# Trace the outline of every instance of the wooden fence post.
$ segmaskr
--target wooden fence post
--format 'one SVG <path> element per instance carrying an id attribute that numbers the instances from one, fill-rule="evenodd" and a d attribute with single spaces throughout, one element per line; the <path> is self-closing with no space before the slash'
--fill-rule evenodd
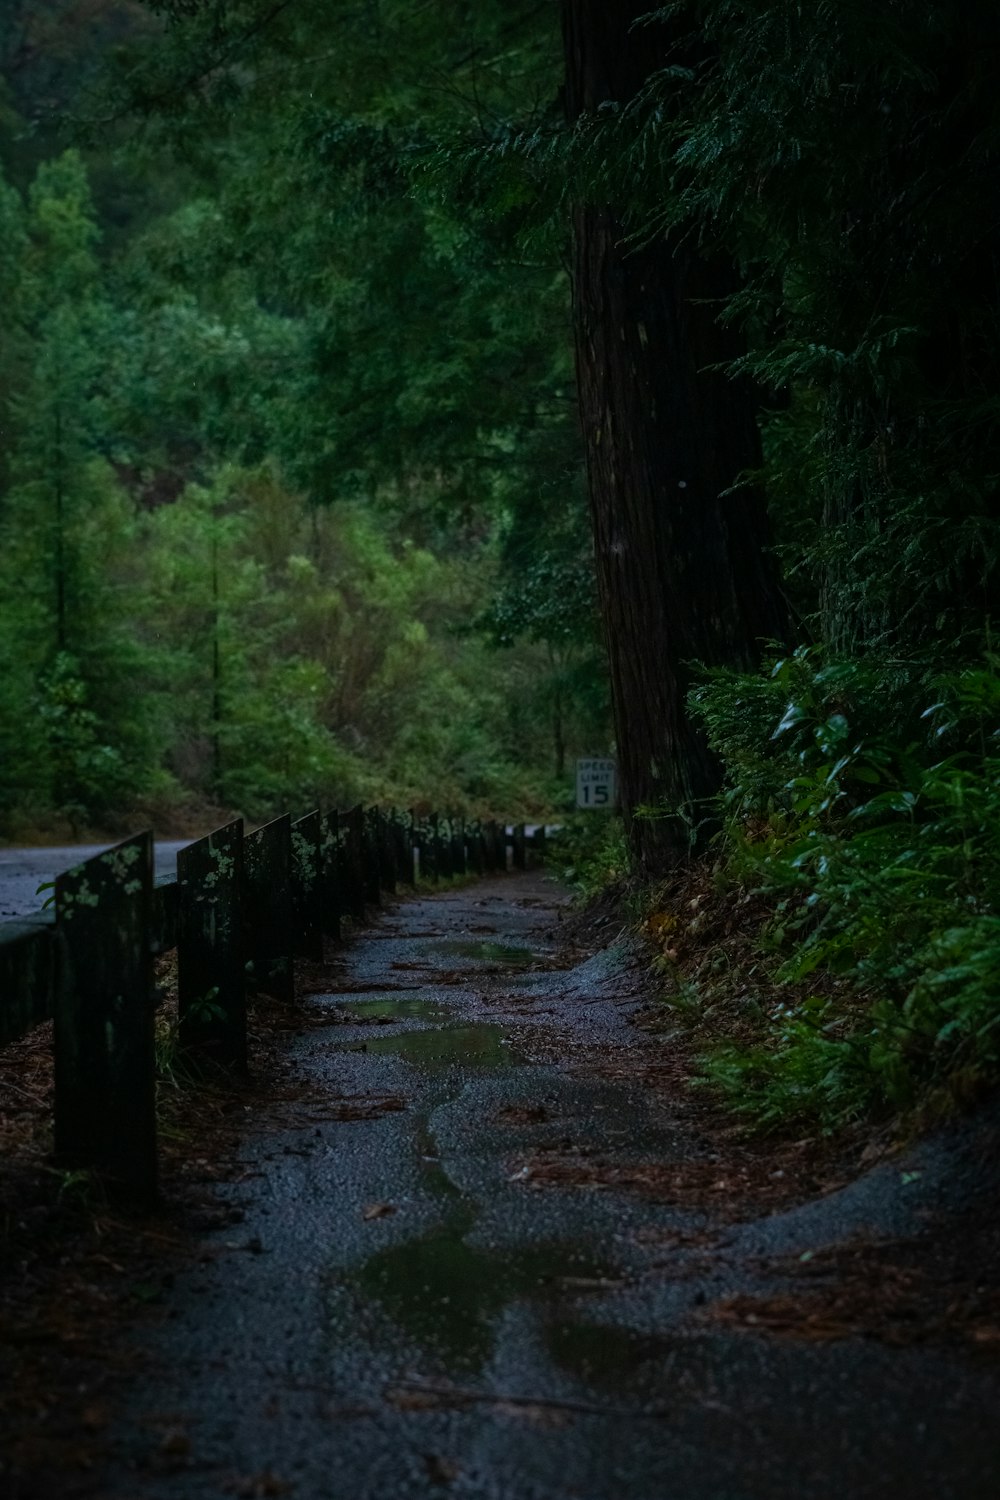
<path id="1" fill-rule="evenodd" d="M 157 1189 L 153 975 L 150 935 L 153 876 L 153 840 L 149 832 L 128 840 L 57 877 L 55 884 L 58 966 L 54 1008 L 55 1072 L 55 1155 L 61 1166 L 95 1169 L 126 1194 L 146 1202 L 155 1198 Z"/>
<path id="2" fill-rule="evenodd" d="M 486 867 L 484 835 L 481 821 L 477 819 L 468 825 L 466 830 L 468 843 L 468 862 L 478 877 L 482 877 L 485 872 Z"/>
<path id="3" fill-rule="evenodd" d="M 467 870 L 464 819 L 454 817 L 451 821 L 451 848 L 452 868 L 455 875 L 464 876 Z"/>
<path id="4" fill-rule="evenodd" d="M 440 878 L 450 879 L 454 873 L 452 859 L 451 825 L 450 820 L 439 816 L 435 820 L 435 846 L 437 867 Z"/>
<path id="5" fill-rule="evenodd" d="M 244 928 L 253 986 L 281 1001 L 292 1001 L 294 994 L 291 822 L 290 815 L 285 814 L 245 837 L 243 848 L 244 882 L 243 887 Z"/>
<path id="6" fill-rule="evenodd" d="M 536 826 L 532 839 L 533 862 L 537 864 L 544 864 L 545 860 L 547 839 L 545 823 Z"/>
<path id="7" fill-rule="evenodd" d="M 339 811 L 334 809 L 327 812 L 322 821 L 321 852 L 321 928 L 332 940 L 339 942 L 341 938 L 341 926 L 340 921 L 343 883 L 342 834 Z"/>
<path id="8" fill-rule="evenodd" d="M 364 896 L 366 904 L 377 907 L 381 904 L 381 825 L 382 819 L 380 809 L 376 806 L 364 810 L 363 869 Z"/>
<path id="9" fill-rule="evenodd" d="M 437 854 L 437 841 L 436 814 L 429 814 L 421 820 L 419 837 L 420 863 L 420 872 L 423 879 L 436 883 L 439 878 L 439 872 Z"/>
<path id="10" fill-rule="evenodd" d="M 526 855 L 525 824 L 513 825 L 511 838 L 512 864 L 514 869 L 522 871 L 526 869 Z"/>
<path id="11" fill-rule="evenodd" d="M 396 878 L 397 856 L 394 828 L 396 813 L 395 808 L 389 808 L 385 813 L 375 809 L 378 814 L 376 841 L 378 851 L 380 890 L 393 895 L 396 890 Z"/>
<path id="12" fill-rule="evenodd" d="M 242 904 L 243 880 L 243 822 L 238 819 L 177 853 L 178 904 L 177 929 L 179 1034 L 182 1045 L 245 1072 L 247 1062 L 246 977 Z"/>
<path id="13" fill-rule="evenodd" d="M 344 839 L 343 846 L 347 897 L 351 918 L 358 923 L 365 921 L 366 875 L 365 821 L 363 807 L 359 804 L 348 811 L 343 817 Z"/>
<path id="14" fill-rule="evenodd" d="M 397 811 L 395 815 L 394 826 L 397 873 L 397 880 L 410 887 L 415 885 L 414 862 L 414 821 L 412 813 L 407 811 Z"/>
<path id="15" fill-rule="evenodd" d="M 314 810 L 293 823 L 291 829 L 292 859 L 292 899 L 295 929 L 295 950 L 298 956 L 320 962 L 323 958 L 322 912 L 322 828 L 320 811 Z"/>
<path id="16" fill-rule="evenodd" d="M 50 1018 L 54 985 L 55 959 L 54 922 L 45 917 L 26 918 L 5 922 L 0 927 L 0 1046 L 18 1039 L 34 1026 Z"/>

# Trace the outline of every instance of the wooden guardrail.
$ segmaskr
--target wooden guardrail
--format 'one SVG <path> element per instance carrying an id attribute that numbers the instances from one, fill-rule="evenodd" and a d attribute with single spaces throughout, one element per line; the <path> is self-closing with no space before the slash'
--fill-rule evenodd
<path id="1" fill-rule="evenodd" d="M 177 949 L 178 1040 L 195 1068 L 209 1060 L 241 1072 L 247 1065 L 246 997 L 249 988 L 288 1001 L 294 994 L 294 958 L 322 960 L 324 937 L 340 941 L 344 919 L 361 923 L 387 892 L 468 872 L 483 874 L 527 866 L 525 826 L 505 826 L 356 806 L 348 811 L 312 812 L 294 822 L 287 814 L 246 835 L 238 819 L 179 851 L 176 880 L 154 878 L 153 834 L 136 835 L 56 877 L 54 910 L 0 924 L 0 1047 L 50 1018 L 54 1023 L 54 1148 L 57 1165 L 96 1171 L 110 1187 L 141 1201 L 155 1198 L 157 1187 L 154 1026 L 154 958 Z"/>

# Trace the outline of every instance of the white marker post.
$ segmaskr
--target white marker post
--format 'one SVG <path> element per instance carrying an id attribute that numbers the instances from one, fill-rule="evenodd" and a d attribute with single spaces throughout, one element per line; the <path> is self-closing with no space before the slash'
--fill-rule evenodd
<path id="1" fill-rule="evenodd" d="M 577 759 L 576 790 L 576 804 L 579 809 L 610 809 L 615 807 L 617 800 L 617 777 L 615 760 L 608 758 Z"/>

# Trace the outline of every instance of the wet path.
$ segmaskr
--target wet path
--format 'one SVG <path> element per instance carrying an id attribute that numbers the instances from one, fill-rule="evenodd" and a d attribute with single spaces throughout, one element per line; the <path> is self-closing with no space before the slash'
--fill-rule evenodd
<path id="1" fill-rule="evenodd" d="M 565 1150 L 696 1161 L 708 1149 L 638 1084 L 576 1065 L 596 1055 L 626 1061 L 652 1044 L 630 1026 L 614 951 L 567 970 L 555 940 L 558 895 L 538 876 L 489 883 L 400 905 L 338 958 L 328 993 L 312 999 L 328 1023 L 296 1042 L 301 1068 L 319 1087 L 295 1124 L 261 1124 L 247 1141 L 243 1180 L 222 1190 L 243 1217 L 238 1227 L 205 1236 L 205 1261 L 177 1278 L 163 1322 L 149 1332 L 149 1371 L 119 1438 L 129 1463 L 101 1492 L 110 1500 L 195 1500 L 218 1495 L 481 1500 L 845 1500 L 972 1500 L 995 1494 L 997 1377 L 935 1351 L 893 1349 L 856 1340 L 813 1346 L 727 1333 L 699 1321 L 700 1308 L 739 1278 L 738 1260 L 766 1243 L 813 1244 L 838 1214 L 869 1222 L 887 1212 L 876 1182 L 832 1211 L 829 1202 L 728 1231 L 712 1255 L 676 1247 L 707 1243 L 707 1214 L 581 1182 L 537 1182 L 531 1163 Z"/>

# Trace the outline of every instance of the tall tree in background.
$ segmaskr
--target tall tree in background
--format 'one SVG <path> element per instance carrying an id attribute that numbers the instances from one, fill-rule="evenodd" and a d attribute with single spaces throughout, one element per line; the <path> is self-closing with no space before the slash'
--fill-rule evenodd
<path id="1" fill-rule="evenodd" d="M 744 471 L 760 467 L 752 390 L 715 369 L 739 356 L 738 339 L 718 323 L 718 303 L 737 288 L 734 266 L 724 257 L 702 253 L 693 235 L 677 229 L 636 244 L 627 240 L 621 204 L 583 202 L 574 210 L 574 301 L 580 410 L 586 445 L 599 591 L 610 665 L 624 811 L 633 855 L 646 875 L 662 873 L 686 854 L 703 805 L 719 788 L 719 767 L 685 708 L 692 662 L 752 669 L 762 640 L 784 637 L 787 617 L 768 548 L 768 527 L 762 498 L 750 488 L 731 489 Z M 648 9 L 642 0 L 563 0 L 567 106 L 571 120 L 623 107 L 633 100 L 654 73 L 678 59 L 669 26 L 635 26 Z"/>
<path id="2" fill-rule="evenodd" d="M 0 181 L 0 215 L 5 233 L 3 278 L 6 341 L 0 364 L 0 595 L 5 603 L 0 629 L 3 688 L 0 697 L 0 757 L 5 771 L 0 809 L 30 799 L 64 812 L 74 824 L 88 809 L 112 807 L 124 789 L 139 785 L 150 751 L 148 730 L 135 688 L 142 674 L 129 620 L 128 562 L 130 518 L 106 451 L 110 448 L 106 372 L 114 318 L 98 259 L 99 231 L 83 160 L 72 150 L 40 165 L 25 202 Z"/>

